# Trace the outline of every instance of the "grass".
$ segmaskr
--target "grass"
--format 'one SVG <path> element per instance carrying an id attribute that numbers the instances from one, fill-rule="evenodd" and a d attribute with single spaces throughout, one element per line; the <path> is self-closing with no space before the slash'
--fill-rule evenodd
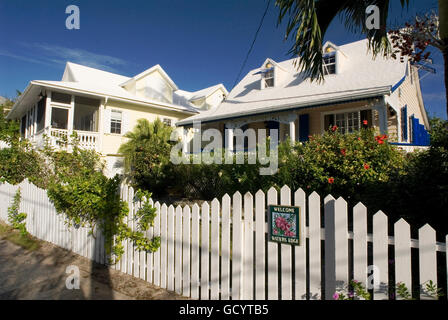
<path id="1" fill-rule="evenodd" d="M 20 234 L 19 230 L 16 230 L 2 222 L 0 222 L 0 239 L 4 239 L 9 241 L 29 251 L 34 251 L 40 247 L 39 241 L 28 234 L 24 236 Z"/>

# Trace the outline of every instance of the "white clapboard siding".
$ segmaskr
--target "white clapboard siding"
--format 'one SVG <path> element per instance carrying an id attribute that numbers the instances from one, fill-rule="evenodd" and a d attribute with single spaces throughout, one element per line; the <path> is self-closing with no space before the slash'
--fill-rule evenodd
<path id="1" fill-rule="evenodd" d="M 381 210 L 373 216 L 373 249 L 374 281 L 374 294 L 373 298 L 376 300 L 381 300 L 388 299 L 388 218 Z"/>
<path id="2" fill-rule="evenodd" d="M 219 300 L 219 263 L 220 251 L 219 238 L 220 238 L 219 231 L 219 217 L 220 205 L 219 201 L 215 198 L 211 203 L 211 219 L 210 242 L 210 252 L 211 256 L 210 263 L 210 300 Z"/>
<path id="3" fill-rule="evenodd" d="M 403 219 L 401 219 L 394 224 L 394 249 L 395 271 L 395 283 L 403 283 L 411 292 L 412 285 L 411 262 L 411 242 L 410 225 Z M 401 298 L 397 295 L 397 299 Z"/>
<path id="4" fill-rule="evenodd" d="M 306 222 L 306 196 L 305 192 L 301 188 L 294 193 L 294 205 L 300 207 L 299 225 L 297 230 L 300 236 L 300 245 L 294 247 L 294 262 L 295 274 L 294 285 L 295 289 L 294 294 L 294 299 L 299 300 L 306 299 L 306 236 L 305 232 Z"/>
<path id="5" fill-rule="evenodd" d="M 166 205 L 167 204 L 162 204 L 161 209 L 161 215 L 160 220 L 161 218 L 160 231 L 161 236 L 160 255 L 160 260 L 161 264 L 160 269 L 161 276 L 160 281 L 160 287 L 163 288 L 167 288 L 167 213 L 168 209 Z"/>
<path id="6" fill-rule="evenodd" d="M 254 264 L 254 259 L 253 242 L 254 244 L 253 235 L 253 197 L 251 193 L 247 192 L 244 196 L 244 234 L 243 257 L 242 287 L 241 295 L 242 294 L 241 298 L 245 300 L 253 300 L 254 298 L 253 292 L 254 288 L 253 284 L 254 280 L 254 274 L 253 276 L 254 269 L 253 262 Z"/>
<path id="7" fill-rule="evenodd" d="M 199 299 L 199 291 L 200 285 L 199 281 L 200 261 L 200 250 L 199 236 L 200 228 L 200 209 L 198 205 L 194 204 L 192 208 L 191 225 L 191 299 Z"/>
<path id="8" fill-rule="evenodd" d="M 281 300 L 292 300 L 292 247 L 290 244 L 280 244 L 281 252 Z M 280 191 L 280 204 L 290 206 L 291 204 L 291 189 L 287 186 L 283 186 Z"/>
<path id="9" fill-rule="evenodd" d="M 221 300 L 229 300 L 230 296 L 230 249 L 231 241 L 230 243 L 231 211 L 231 199 L 229 195 L 225 194 L 222 199 L 222 210 L 221 223 L 222 227 L 221 246 Z"/>
<path id="10" fill-rule="evenodd" d="M 154 254 L 153 261 L 153 282 L 156 286 L 160 286 L 160 250 L 156 250 Z M 156 215 L 154 221 L 154 237 L 160 237 L 160 217 L 161 219 L 160 211 L 161 207 L 159 202 L 158 201 L 153 205 L 156 209 Z"/>
<path id="11" fill-rule="evenodd" d="M 309 298 L 313 300 L 320 300 L 322 295 L 321 272 L 321 214 L 320 197 L 315 191 L 308 197 L 309 205 L 309 244 L 309 288 Z"/>
<path id="12" fill-rule="evenodd" d="M 278 300 L 279 296 L 278 291 L 278 280 L 279 276 L 278 263 L 278 244 L 273 242 L 267 242 L 267 269 L 268 267 L 267 276 L 267 281 L 268 289 L 267 300 Z M 278 205 L 278 197 L 277 190 L 272 187 L 268 190 L 267 199 L 267 205 Z"/>
<path id="13" fill-rule="evenodd" d="M 256 285 L 255 294 L 255 300 L 265 300 L 265 250 L 266 238 L 265 215 L 266 211 L 265 199 L 265 195 L 263 191 L 259 190 L 255 195 L 255 234 L 255 287 Z"/>
<path id="14" fill-rule="evenodd" d="M 201 208 L 201 276 L 200 299 L 203 300 L 209 300 L 209 243 L 210 232 L 209 234 L 210 226 L 210 207 L 208 203 L 204 202 Z"/>
<path id="15" fill-rule="evenodd" d="M 190 255 L 190 240 L 191 232 L 190 234 L 191 224 L 191 210 L 188 205 L 183 208 L 183 238 L 182 255 L 183 259 L 182 264 L 182 281 L 183 285 L 182 292 L 183 295 L 189 297 L 191 293 L 190 288 L 190 280 L 191 282 L 190 271 L 191 264 Z"/>
<path id="16" fill-rule="evenodd" d="M 167 233 L 167 289 L 174 292 L 174 267 L 175 245 L 175 240 L 174 242 L 175 236 L 174 232 L 175 222 L 175 209 L 173 205 L 168 206 Z"/>
<path id="17" fill-rule="evenodd" d="M 175 290 L 178 294 L 182 294 L 182 207 L 177 205 L 175 213 L 175 247 Z"/>
<path id="18" fill-rule="evenodd" d="M 232 245 L 232 283 L 231 292 L 232 300 L 241 300 L 241 286 L 242 278 L 241 280 L 242 264 L 242 253 L 243 255 L 242 246 L 242 198 L 241 193 L 237 192 L 233 196 L 233 211 L 232 228 L 233 232 Z"/>
<path id="19" fill-rule="evenodd" d="M 437 285 L 437 271 L 436 248 L 436 232 L 429 224 L 425 224 L 424 226 L 420 228 L 418 233 L 419 239 L 419 268 L 420 290 L 420 299 L 429 299 L 434 298 L 429 295 L 426 289 L 426 286 L 431 280 L 436 287 Z"/>
<path id="20" fill-rule="evenodd" d="M 325 300 L 331 300 L 333 296 L 337 289 L 336 286 L 336 254 L 335 225 L 335 199 L 329 194 L 324 200 L 324 213 L 325 235 L 325 246 L 324 244 L 325 252 Z"/>
<path id="21" fill-rule="evenodd" d="M 368 248 L 367 235 L 367 209 L 362 203 L 358 203 L 353 209 L 353 266 L 354 280 L 359 281 L 366 289 L 367 285 Z"/>

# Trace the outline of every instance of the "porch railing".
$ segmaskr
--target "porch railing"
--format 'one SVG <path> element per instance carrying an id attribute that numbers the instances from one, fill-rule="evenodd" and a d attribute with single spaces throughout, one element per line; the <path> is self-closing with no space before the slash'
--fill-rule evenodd
<path id="1" fill-rule="evenodd" d="M 76 131 L 79 142 L 79 147 L 86 149 L 93 149 L 99 152 L 99 133 L 97 132 Z M 49 128 L 49 135 L 51 146 L 56 147 L 65 147 L 65 141 L 69 142 L 70 136 L 69 131 L 65 129 L 61 129 Z"/>

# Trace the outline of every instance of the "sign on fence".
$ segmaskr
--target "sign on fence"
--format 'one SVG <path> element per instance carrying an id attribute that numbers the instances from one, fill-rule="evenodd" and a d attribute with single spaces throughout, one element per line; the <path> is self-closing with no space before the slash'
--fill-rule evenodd
<path id="1" fill-rule="evenodd" d="M 300 207 L 286 206 L 272 205 L 268 205 L 269 237 L 269 241 L 289 244 L 296 245 L 301 245 L 300 224 Z"/>

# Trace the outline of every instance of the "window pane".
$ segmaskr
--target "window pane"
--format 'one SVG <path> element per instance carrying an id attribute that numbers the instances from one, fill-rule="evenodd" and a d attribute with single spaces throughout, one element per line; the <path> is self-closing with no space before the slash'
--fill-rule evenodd
<path id="1" fill-rule="evenodd" d="M 51 96 L 51 100 L 58 103 L 70 104 L 71 102 L 71 95 L 67 94 L 60 93 L 56 92 L 52 92 Z"/>
<path id="2" fill-rule="evenodd" d="M 52 109 L 51 124 L 52 128 L 63 129 L 67 129 L 68 119 L 68 111 L 67 109 L 57 108 L 53 107 Z"/>
<path id="3" fill-rule="evenodd" d="M 358 112 L 352 112 L 347 114 L 348 120 L 348 132 L 351 132 L 359 130 L 359 116 Z"/>
<path id="4" fill-rule="evenodd" d="M 80 104 L 79 102 L 75 102 L 74 123 L 74 130 L 88 131 L 97 132 L 98 130 L 98 107 L 85 104 Z"/>
<path id="5" fill-rule="evenodd" d="M 339 128 L 340 132 L 345 133 L 346 131 L 346 119 L 345 114 L 336 114 L 336 126 Z"/>
<path id="6" fill-rule="evenodd" d="M 121 121 L 119 120 L 111 120 L 111 133 L 117 134 L 121 134 Z"/>
<path id="7" fill-rule="evenodd" d="M 274 79 L 272 78 L 268 79 L 265 79 L 265 87 L 273 87 L 274 83 Z"/>

